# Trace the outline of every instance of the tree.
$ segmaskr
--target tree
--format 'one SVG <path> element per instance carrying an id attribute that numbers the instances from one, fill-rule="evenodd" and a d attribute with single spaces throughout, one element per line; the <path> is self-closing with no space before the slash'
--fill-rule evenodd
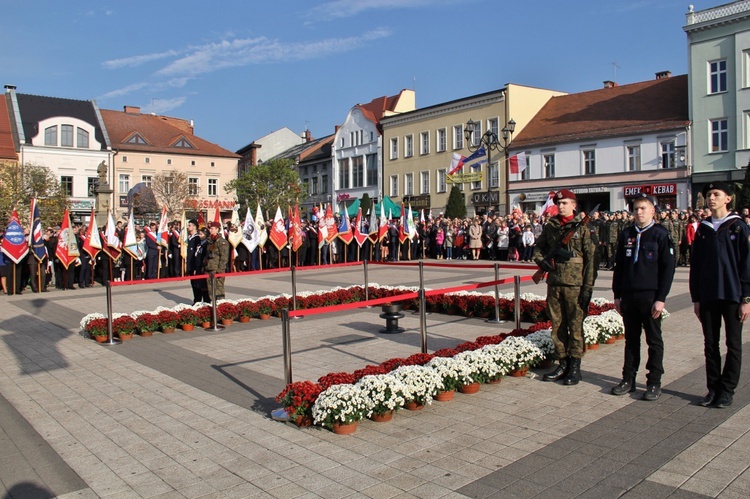
<path id="1" fill-rule="evenodd" d="M 0 163 L 0 220 L 9 222 L 13 209 L 17 209 L 23 226 L 27 226 L 30 215 L 29 211 L 32 198 L 37 200 L 40 212 L 42 225 L 47 226 L 60 225 L 64 212 L 69 206 L 68 196 L 64 191 L 60 181 L 49 168 L 43 166 L 27 164 L 23 165 L 18 164 Z"/>
<path id="2" fill-rule="evenodd" d="M 745 208 L 750 208 L 750 174 L 747 172 L 750 172 L 750 159 L 745 169 L 745 173 L 743 181 L 741 186 L 735 186 L 739 189 L 736 189 L 737 194 L 735 197 L 736 200 L 734 204 L 737 211 L 741 212 Z"/>
<path id="3" fill-rule="evenodd" d="M 224 186 L 226 192 L 235 191 L 237 198 L 241 205 L 240 212 L 246 211 L 248 204 L 252 212 L 259 203 L 263 212 L 269 215 L 275 214 L 277 206 L 281 207 L 282 213 L 286 213 L 287 208 L 304 201 L 308 197 L 307 185 L 301 182 L 298 172 L 294 168 L 294 162 L 289 159 L 274 159 L 252 167 L 238 178 L 231 181 Z"/>
<path id="4" fill-rule="evenodd" d="M 451 189 L 447 203 L 445 213 L 445 217 L 450 219 L 457 218 L 465 219 L 467 212 L 463 194 L 456 184 L 454 184 Z"/>
<path id="5" fill-rule="evenodd" d="M 372 201 L 368 193 L 366 192 L 365 192 L 362 197 L 360 202 L 360 206 L 362 210 L 363 216 L 366 215 L 371 208 L 372 206 Z"/>
<path id="6" fill-rule="evenodd" d="M 172 218 L 177 216 L 181 216 L 182 212 L 186 207 L 186 202 L 197 195 L 197 192 L 191 192 L 190 186 L 187 174 L 183 172 L 175 170 L 171 170 L 152 176 L 152 190 L 157 202 L 167 207 L 168 217 Z"/>

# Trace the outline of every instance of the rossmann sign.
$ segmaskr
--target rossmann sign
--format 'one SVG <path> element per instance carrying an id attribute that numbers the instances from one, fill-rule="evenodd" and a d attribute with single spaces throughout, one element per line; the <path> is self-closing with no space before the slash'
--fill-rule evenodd
<path id="1" fill-rule="evenodd" d="M 677 184 L 672 183 L 670 184 L 652 184 L 633 186 L 627 186 L 623 188 L 625 197 L 632 197 L 641 193 L 644 193 L 651 196 L 674 196 L 677 192 Z"/>

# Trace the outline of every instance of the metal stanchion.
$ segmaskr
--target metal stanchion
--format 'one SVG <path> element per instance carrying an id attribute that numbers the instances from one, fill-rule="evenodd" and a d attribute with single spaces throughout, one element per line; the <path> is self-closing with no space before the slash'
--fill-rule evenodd
<path id="1" fill-rule="evenodd" d="M 212 310 L 212 326 L 204 329 L 206 331 L 212 331 L 214 332 L 223 330 L 224 326 L 218 324 L 217 306 L 216 293 L 216 281 L 215 272 L 209 272 L 209 278 L 211 282 L 211 288 Z"/>
<path id="2" fill-rule="evenodd" d="M 363 260 L 364 276 L 365 300 L 365 301 L 369 301 L 369 273 L 368 260 Z M 366 308 L 374 308 L 370 305 L 367 305 Z"/>
<path id="3" fill-rule="evenodd" d="M 286 308 L 281 310 L 282 328 L 283 358 L 284 362 L 284 372 L 285 384 L 288 385 L 292 382 L 292 369 L 291 348 L 289 314 L 289 312 Z M 271 416 L 273 420 L 282 421 L 289 421 L 290 419 L 289 415 L 284 408 L 279 408 L 271 411 Z"/>
<path id="4" fill-rule="evenodd" d="M 421 348 L 421 353 L 427 353 L 427 346 L 426 323 L 426 298 L 424 289 L 419 289 L 419 302 L 420 324 Z M 420 262 L 420 268 L 422 263 Z"/>
<path id="5" fill-rule="evenodd" d="M 516 275 L 514 278 L 514 286 L 515 306 L 514 308 L 515 326 L 516 329 L 520 329 L 521 317 L 521 310 L 520 287 L 520 276 Z"/>
<path id="6" fill-rule="evenodd" d="M 121 340 L 118 338 L 113 338 L 113 332 L 112 319 L 113 315 L 112 302 L 112 296 L 111 285 L 108 279 L 105 283 L 106 290 L 107 312 L 107 318 L 108 340 L 100 344 L 110 346 L 118 345 L 121 344 Z"/>
<path id="7" fill-rule="evenodd" d="M 297 309 L 297 296 L 296 273 L 296 266 L 292 264 L 291 268 L 292 284 L 292 309 L 296 311 Z M 292 319 L 302 319 L 302 316 L 296 316 Z"/>
<path id="8" fill-rule="evenodd" d="M 499 285 L 495 284 L 494 288 L 495 298 L 495 317 L 491 319 L 486 319 L 485 322 L 490 323 L 500 324 L 508 322 L 500 319 L 499 294 Z M 499 282 L 499 264 L 497 261 L 494 265 L 494 280 Z"/>
<path id="9" fill-rule="evenodd" d="M 423 261 L 419 261 L 418 263 L 419 275 L 419 288 L 420 290 L 424 290 L 424 270 Z M 424 307 L 423 308 L 420 302 L 420 310 L 417 310 L 412 313 L 414 314 L 421 314 Z M 429 315 L 429 313 L 425 311 L 425 315 Z"/>

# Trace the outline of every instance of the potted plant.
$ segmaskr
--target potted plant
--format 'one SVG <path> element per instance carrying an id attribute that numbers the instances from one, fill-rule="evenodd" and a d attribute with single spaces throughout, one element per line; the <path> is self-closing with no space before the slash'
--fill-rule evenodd
<path id="1" fill-rule="evenodd" d="M 443 388 L 442 379 L 436 371 L 426 366 L 410 365 L 405 365 L 394 370 L 392 374 L 400 380 L 405 386 L 404 398 L 407 400 L 406 408 L 412 410 L 418 410 L 431 403 L 435 394 Z"/>
<path id="2" fill-rule="evenodd" d="M 434 398 L 439 401 L 447 401 L 452 400 L 454 393 L 460 386 L 464 384 L 468 373 L 465 365 L 457 360 L 453 357 L 434 357 L 425 365 L 437 373 L 440 377 L 442 381 L 442 386 L 436 394 Z"/>
<path id="3" fill-rule="evenodd" d="M 367 409 L 365 399 L 361 389 L 358 385 L 346 384 L 338 384 L 328 388 L 319 395 L 312 408 L 312 413 L 314 424 L 326 427 L 338 434 L 352 434 L 356 429 L 357 423 L 364 415 Z"/>
<path id="4" fill-rule="evenodd" d="M 212 316 L 213 312 L 211 306 L 207 305 L 202 305 L 195 308 L 197 319 L 197 323 L 202 325 L 202 327 L 207 328 L 211 326 Z"/>
<path id="5" fill-rule="evenodd" d="M 159 329 L 159 322 L 157 317 L 155 314 L 148 312 L 139 312 L 132 314 L 136 322 L 136 327 L 140 335 L 145 337 L 148 336 L 152 336 L 153 332 Z"/>
<path id="6" fill-rule="evenodd" d="M 378 375 L 367 375 L 363 377 L 356 383 L 360 388 L 365 401 L 365 416 L 377 422 L 384 422 L 390 420 L 394 412 L 403 406 L 406 402 L 404 395 L 405 388 L 399 379 L 389 374 L 380 374 Z"/>
<path id="7" fill-rule="evenodd" d="M 276 401 L 282 404 L 289 417 L 289 419 L 299 426 L 310 426 L 312 423 L 312 407 L 322 390 L 322 385 L 306 380 L 287 385 L 283 391 L 276 397 Z"/>
<path id="8" fill-rule="evenodd" d="M 158 311 L 157 316 L 157 320 L 159 321 L 160 327 L 163 333 L 168 334 L 173 333 L 178 322 L 179 318 L 178 314 L 171 310 L 167 309 L 163 309 Z"/>
<path id="9" fill-rule="evenodd" d="M 224 301 L 217 306 L 217 317 L 224 325 L 228 325 L 232 323 L 234 319 L 238 315 L 238 311 L 237 306 L 233 303 L 229 301 Z"/>
<path id="10" fill-rule="evenodd" d="M 127 340 L 131 339 L 136 328 L 136 322 L 130 315 L 122 314 L 113 319 L 112 324 L 113 335 L 117 335 L 122 340 Z"/>
<path id="11" fill-rule="evenodd" d="M 81 321 L 81 329 L 87 332 L 90 336 L 92 338 L 101 343 L 107 340 L 108 334 L 107 319 L 103 314 L 97 313 L 93 313 L 85 316 Z"/>
<path id="12" fill-rule="evenodd" d="M 256 304 L 258 308 L 258 315 L 261 320 L 265 320 L 270 319 L 271 314 L 274 309 L 274 303 L 270 299 L 264 298 L 257 301 Z"/>
<path id="13" fill-rule="evenodd" d="M 254 301 L 250 300 L 240 300 L 237 304 L 239 314 L 239 318 L 240 322 L 249 322 L 251 318 L 257 314 L 258 308 Z"/>
<path id="14" fill-rule="evenodd" d="M 184 308 L 178 312 L 178 324 L 183 331 L 192 331 L 194 328 L 198 320 L 198 314 L 194 309 L 190 308 Z"/>

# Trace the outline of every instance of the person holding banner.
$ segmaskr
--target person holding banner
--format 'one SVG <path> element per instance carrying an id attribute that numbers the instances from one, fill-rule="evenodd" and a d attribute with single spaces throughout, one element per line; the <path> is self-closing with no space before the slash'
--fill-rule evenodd
<path id="1" fill-rule="evenodd" d="M 229 259 L 229 244 L 227 240 L 223 238 L 221 234 L 222 228 L 220 222 L 212 222 L 209 227 L 209 233 L 207 253 L 204 268 L 205 272 L 224 273 Z M 225 277 L 216 278 L 216 287 L 215 294 L 217 302 L 225 298 L 224 282 Z M 209 296 L 212 296 L 212 283 L 209 279 L 208 284 Z"/>

